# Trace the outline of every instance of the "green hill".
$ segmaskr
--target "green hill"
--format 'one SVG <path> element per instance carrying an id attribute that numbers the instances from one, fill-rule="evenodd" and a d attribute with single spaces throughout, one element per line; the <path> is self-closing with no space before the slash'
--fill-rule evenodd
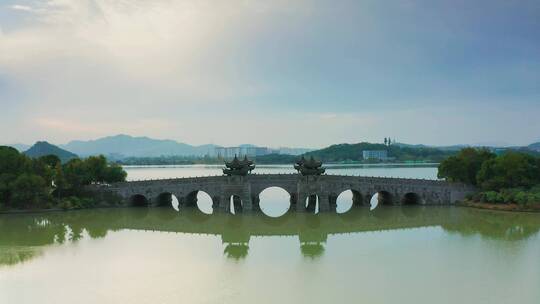
<path id="1" fill-rule="evenodd" d="M 77 155 L 66 150 L 60 148 L 45 141 L 37 141 L 32 147 L 23 153 L 26 155 L 33 158 L 36 158 L 48 155 L 55 155 L 60 158 L 61 162 L 66 162 L 74 158 L 78 158 Z"/>
<path id="2" fill-rule="evenodd" d="M 388 157 L 392 158 L 396 161 L 414 161 L 439 162 L 447 157 L 456 153 L 455 151 L 447 151 L 435 148 L 425 147 L 411 147 L 396 145 L 392 145 L 388 146 L 383 144 L 377 144 L 362 142 L 363 143 L 351 144 L 336 144 L 323 149 L 306 153 L 305 156 L 312 156 L 325 162 L 336 162 L 359 161 L 363 161 L 363 151 L 368 150 L 384 150 L 388 151 Z"/>

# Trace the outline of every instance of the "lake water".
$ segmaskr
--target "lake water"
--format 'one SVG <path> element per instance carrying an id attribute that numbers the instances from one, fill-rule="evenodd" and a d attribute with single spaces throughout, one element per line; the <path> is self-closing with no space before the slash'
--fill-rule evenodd
<path id="1" fill-rule="evenodd" d="M 417 206 L 393 207 L 381 206 L 372 211 L 367 207 L 351 207 L 342 201 L 342 213 L 307 214 L 288 212 L 278 218 L 259 213 L 236 215 L 219 213 L 207 214 L 196 208 L 190 209 L 157 208 L 107 209 L 15 215 L 0 215 L 0 303 L 316 303 L 540 303 L 540 214 L 509 213 L 453 207 L 425 207 Z M 431 167 L 332 167 L 327 173 L 436 179 L 436 168 Z M 130 179 L 141 179 L 219 174 L 219 167 L 187 166 L 159 168 L 127 168 Z M 278 189 L 274 189 L 260 200 L 269 215 L 273 215 L 289 204 Z M 285 165 L 256 168 L 258 172 L 291 172 Z"/>

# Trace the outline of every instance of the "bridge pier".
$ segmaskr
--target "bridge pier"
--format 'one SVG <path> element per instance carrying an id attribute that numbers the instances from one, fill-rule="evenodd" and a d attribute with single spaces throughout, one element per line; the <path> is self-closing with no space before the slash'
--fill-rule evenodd
<path id="1" fill-rule="evenodd" d="M 230 198 L 229 198 L 225 195 L 221 194 L 219 197 L 218 203 L 218 207 L 215 209 L 214 209 L 215 211 L 229 213 L 230 211 Z"/>
<path id="2" fill-rule="evenodd" d="M 250 212 L 254 210 L 251 196 L 248 192 L 247 194 L 243 195 L 241 199 L 242 199 L 242 207 L 243 211 Z"/>
<path id="3" fill-rule="evenodd" d="M 318 197 L 319 199 L 319 212 L 327 212 L 331 211 L 331 209 L 329 197 L 328 195 L 322 195 Z"/>
<path id="4" fill-rule="evenodd" d="M 296 211 L 299 212 L 305 212 L 307 211 L 306 204 L 306 200 L 308 199 L 307 195 L 303 194 L 299 194 L 298 197 L 296 205 Z"/>

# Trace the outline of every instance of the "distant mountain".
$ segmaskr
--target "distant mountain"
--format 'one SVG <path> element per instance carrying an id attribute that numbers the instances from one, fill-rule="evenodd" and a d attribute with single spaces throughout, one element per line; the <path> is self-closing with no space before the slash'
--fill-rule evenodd
<path id="1" fill-rule="evenodd" d="M 531 150 L 535 150 L 534 151 L 540 152 L 540 142 L 536 142 L 536 143 L 531 144 L 527 147 Z"/>
<path id="2" fill-rule="evenodd" d="M 45 141 L 38 141 L 31 147 L 26 151 L 22 153 L 30 157 L 37 158 L 42 156 L 51 155 L 55 155 L 59 157 L 62 162 L 66 162 L 74 158 L 79 157 L 75 154 L 60 148 Z"/>
<path id="3" fill-rule="evenodd" d="M 127 157 L 148 157 L 171 156 L 200 156 L 208 154 L 213 154 L 216 146 L 214 145 L 207 145 L 195 146 L 171 140 L 160 140 L 147 137 L 134 137 L 127 135 L 118 135 L 87 141 L 76 140 L 60 147 L 74 152 L 82 156 L 96 155 L 101 154 L 108 156 L 114 159 L 119 159 Z"/>
<path id="4" fill-rule="evenodd" d="M 304 154 L 308 152 L 314 151 L 314 149 L 304 148 L 295 148 L 283 147 L 278 148 L 279 154 L 294 155 L 299 155 Z"/>
<path id="5" fill-rule="evenodd" d="M 16 149 L 20 152 L 23 152 L 29 149 L 32 146 L 25 144 L 8 144 L 10 145 L 6 145 L 12 147 Z"/>

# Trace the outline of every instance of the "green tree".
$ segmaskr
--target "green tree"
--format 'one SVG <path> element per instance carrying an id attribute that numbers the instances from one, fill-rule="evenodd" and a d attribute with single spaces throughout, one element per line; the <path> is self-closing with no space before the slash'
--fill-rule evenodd
<path id="1" fill-rule="evenodd" d="M 84 160 L 84 165 L 90 180 L 90 182 L 96 182 L 101 183 L 105 181 L 105 177 L 107 172 L 107 159 L 102 155 L 97 156 L 92 156 Z"/>
<path id="2" fill-rule="evenodd" d="M 478 183 L 483 189 L 490 190 L 499 190 L 505 188 L 515 188 L 520 187 L 529 188 L 540 183 L 540 164 L 539 159 L 524 153 L 512 152 L 508 152 L 498 157 L 487 160 L 482 166 L 477 177 Z"/>
<path id="3" fill-rule="evenodd" d="M 496 155 L 486 149 L 464 148 L 456 156 L 452 156 L 441 162 L 438 168 L 438 178 L 444 178 L 450 181 L 467 183 L 468 184 L 477 185 L 477 175 L 485 161 L 495 158 Z"/>
<path id="4" fill-rule="evenodd" d="M 13 207 L 18 208 L 32 208 L 39 207 L 48 197 L 49 190 L 44 179 L 38 175 L 25 173 L 17 177 L 12 186 L 12 199 Z"/>
<path id="5" fill-rule="evenodd" d="M 12 181 L 14 181 L 16 177 L 16 175 L 8 173 L 3 173 L 5 174 L 0 174 L 0 202 L 3 202 L 3 206 L 6 207 L 10 201 L 11 197 L 12 190 L 11 185 Z"/>
<path id="6" fill-rule="evenodd" d="M 91 177 L 86 169 L 85 163 L 80 159 L 72 159 L 63 166 L 63 171 L 65 178 L 69 181 L 70 185 L 69 190 L 70 188 L 70 193 L 75 194 L 82 186 L 87 185 L 91 183 Z"/>
<path id="7" fill-rule="evenodd" d="M 44 163 L 50 167 L 51 168 L 55 168 L 59 163 L 60 165 L 61 161 L 59 157 L 51 154 L 52 155 L 41 156 L 43 157 L 38 158 L 38 160 Z"/>
<path id="8" fill-rule="evenodd" d="M 62 196 L 65 192 L 66 191 L 70 189 L 70 185 L 64 174 L 64 172 L 61 163 L 57 163 L 54 170 L 55 174 L 54 175 L 54 181 L 55 193 L 58 198 L 62 197 Z"/>
<path id="9" fill-rule="evenodd" d="M 48 186 L 51 186 L 52 184 L 54 173 L 54 167 L 51 167 L 45 162 L 41 159 L 29 159 L 30 163 L 30 169 L 28 173 L 34 174 L 39 176 L 43 178 L 45 182 Z"/>
<path id="10" fill-rule="evenodd" d="M 123 170 L 121 166 L 116 164 L 112 164 L 106 168 L 104 178 L 104 182 L 108 183 L 121 182 L 125 181 L 127 176 L 127 172 Z"/>
<path id="11" fill-rule="evenodd" d="M 11 147 L 4 146 L 0 146 L 0 174 L 19 174 L 22 172 L 26 172 L 29 168 L 30 164 L 30 160 L 25 156 L 21 154 L 15 149 Z"/>

